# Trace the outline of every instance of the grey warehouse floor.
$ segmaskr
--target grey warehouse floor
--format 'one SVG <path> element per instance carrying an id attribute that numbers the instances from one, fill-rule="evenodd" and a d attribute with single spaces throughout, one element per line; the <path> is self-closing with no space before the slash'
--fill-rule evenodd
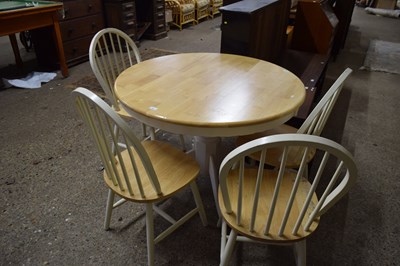
<path id="1" fill-rule="evenodd" d="M 0 90 L 0 265 L 145 265 L 147 260 L 144 217 L 140 213 L 142 209 L 132 204 L 127 204 L 115 211 L 112 220 L 112 230 L 104 231 L 102 226 L 107 192 L 101 176 L 100 159 L 82 122 L 74 108 L 70 96 L 71 89 L 65 87 L 91 72 L 88 62 L 71 68 L 69 78 L 62 78 L 59 73 L 54 80 L 35 90 L 28 90 L 12 88 Z M 377 39 L 400 43 L 400 20 L 366 14 L 362 8 L 356 7 L 345 47 L 334 62 L 330 62 L 324 86 L 329 86 L 347 66 L 354 70 L 346 84 L 322 135 L 340 143 L 354 155 L 359 171 L 359 179 L 348 195 L 323 217 L 318 230 L 307 242 L 307 253 L 308 265 L 400 265 L 399 239 L 400 235 L 400 173 L 398 169 L 400 154 L 400 75 L 359 70 L 363 63 L 370 40 Z M 156 245 L 156 265 L 219 265 L 220 231 L 214 224 L 217 218 L 208 179 L 200 177 L 199 184 L 211 225 L 204 228 L 198 216 L 191 220 L 174 234 Z M 168 34 L 168 38 L 156 41 L 142 41 L 140 49 L 155 48 L 181 52 L 219 52 L 220 33 L 218 26 L 221 22 L 220 17 L 180 31 L 172 29 Z M 246 243 L 238 245 L 230 265 L 294 265 L 294 259 L 291 249 L 287 247 L 261 246 Z M 11 48 L 6 37 L 0 37 L 0 69 L 15 70 Z M 175 199 L 166 202 L 163 207 L 177 213 L 193 204 L 185 202 L 190 192 L 184 191 Z M 34 54 L 21 50 L 24 62 L 34 58 Z M 157 230 L 165 227 L 164 222 L 156 218 Z"/>

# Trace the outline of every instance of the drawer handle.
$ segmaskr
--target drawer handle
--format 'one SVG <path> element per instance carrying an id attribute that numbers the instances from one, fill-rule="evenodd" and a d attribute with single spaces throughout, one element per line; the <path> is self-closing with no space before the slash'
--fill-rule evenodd
<path id="1" fill-rule="evenodd" d="M 164 17 L 164 14 L 163 13 L 159 13 L 156 15 L 160 18 Z"/>
<path id="2" fill-rule="evenodd" d="M 128 13 L 124 16 L 127 18 L 133 17 L 135 15 L 132 13 Z"/>
<path id="3" fill-rule="evenodd" d="M 164 24 L 160 24 L 159 23 L 158 28 L 163 28 L 164 26 Z"/>
<path id="4" fill-rule="evenodd" d="M 125 3 L 124 8 L 129 9 L 127 8 L 132 8 L 133 6 L 133 4 L 126 4 Z"/>
<path id="5" fill-rule="evenodd" d="M 127 21 L 127 25 L 133 25 L 135 23 L 133 21 L 129 21 L 128 23 Z"/>
<path id="6" fill-rule="evenodd" d="M 163 9 L 163 6 L 161 5 L 156 8 L 159 10 Z"/>

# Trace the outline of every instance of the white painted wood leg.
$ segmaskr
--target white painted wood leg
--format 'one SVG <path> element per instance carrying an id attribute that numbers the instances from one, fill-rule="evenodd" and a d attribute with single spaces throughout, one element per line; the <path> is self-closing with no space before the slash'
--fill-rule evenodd
<path id="1" fill-rule="evenodd" d="M 203 176 L 207 176 L 209 173 L 209 161 L 210 155 L 214 157 L 216 163 L 218 164 L 219 160 L 218 153 L 218 149 L 220 148 L 221 138 L 217 137 L 206 137 L 196 136 L 194 137 L 195 141 L 194 143 L 195 147 L 196 159 L 199 163 L 201 168 L 200 173 Z"/>
<path id="2" fill-rule="evenodd" d="M 302 241 L 296 242 L 294 245 L 294 251 L 295 255 L 296 263 L 297 266 L 306 266 L 306 240 L 304 240 Z"/>
<path id="3" fill-rule="evenodd" d="M 234 249 L 234 246 L 236 242 L 237 234 L 234 230 L 231 230 L 231 231 L 229 235 L 228 240 L 225 247 L 220 264 L 220 266 L 224 266 L 228 265 L 231 255 Z"/>
<path id="4" fill-rule="evenodd" d="M 104 227 L 105 230 L 108 230 L 110 226 L 110 221 L 112 213 L 114 201 L 114 197 L 115 195 L 111 189 L 109 189 L 108 192 L 108 196 L 106 206 L 106 211 Z"/>
<path id="5" fill-rule="evenodd" d="M 209 174 L 211 182 L 216 209 L 218 214 L 219 219 L 217 224 L 218 228 L 220 226 L 221 216 L 221 215 L 218 202 L 218 193 L 219 177 L 218 170 L 216 165 L 215 160 L 213 156 L 210 156 L 209 161 Z"/>
<path id="6" fill-rule="evenodd" d="M 153 212 L 153 208 L 152 203 L 148 203 L 147 205 L 146 203 L 146 228 L 147 244 L 148 264 L 148 266 L 154 266 L 154 244 L 155 246 L 154 239 L 154 225 Z"/>

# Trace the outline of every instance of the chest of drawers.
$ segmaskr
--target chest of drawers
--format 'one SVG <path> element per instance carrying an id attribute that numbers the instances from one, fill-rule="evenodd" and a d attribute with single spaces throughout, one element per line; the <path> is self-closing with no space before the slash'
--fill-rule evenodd
<path id="1" fill-rule="evenodd" d="M 137 17 L 137 21 L 141 24 L 150 23 L 149 27 L 144 34 L 144 36 L 150 39 L 156 40 L 167 36 L 165 16 L 165 0 L 136 0 Z"/>
<path id="2" fill-rule="evenodd" d="M 101 0 L 64 0 L 64 18 L 60 21 L 60 25 L 64 46 L 65 55 L 68 63 L 72 65 L 78 63 L 88 60 L 88 53 L 91 40 L 96 33 L 104 27 L 103 9 Z"/>
<path id="3" fill-rule="evenodd" d="M 91 40 L 95 34 L 105 26 L 103 14 L 103 5 L 101 0 L 62 0 L 64 6 L 62 11 L 59 15 L 60 24 L 65 56 L 68 66 L 72 66 L 88 60 L 88 53 Z M 44 28 L 40 30 L 33 32 L 32 36 L 39 65 L 50 68 L 57 65 L 56 58 L 56 49 L 48 37 L 53 35 L 47 31 L 52 30 Z"/>
<path id="4" fill-rule="evenodd" d="M 138 39 L 137 38 L 137 32 L 136 9 L 136 5 L 134 0 L 104 0 L 104 11 L 107 27 L 117 28 L 123 31 L 134 40 Z"/>

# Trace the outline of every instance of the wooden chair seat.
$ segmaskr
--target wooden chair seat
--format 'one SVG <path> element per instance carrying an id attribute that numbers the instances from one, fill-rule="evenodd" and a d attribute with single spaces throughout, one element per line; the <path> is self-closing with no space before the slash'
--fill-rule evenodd
<path id="1" fill-rule="evenodd" d="M 162 194 L 160 195 L 155 192 L 152 186 L 151 180 L 148 178 L 143 178 L 142 182 L 145 198 L 142 197 L 140 192 L 136 186 L 132 188 L 133 192 L 132 195 L 126 190 L 122 191 L 120 186 L 116 186 L 106 172 L 104 172 L 104 180 L 110 189 L 120 196 L 131 201 L 138 202 L 157 202 L 171 196 L 186 186 L 196 178 L 199 173 L 199 165 L 191 156 L 179 150 L 167 143 L 158 141 L 143 141 L 142 144 L 153 164 L 154 169 L 162 189 Z M 138 176 L 146 176 L 146 170 L 142 164 L 137 164 Z M 128 161 L 130 156 L 128 150 L 126 150 L 121 153 L 123 161 Z M 116 158 L 118 174 L 123 175 L 118 158 Z M 134 171 L 132 165 L 127 165 L 126 171 L 130 172 Z M 123 181 L 122 187 L 127 188 L 126 182 Z M 131 150 L 134 156 L 138 156 L 134 150 Z M 130 180 L 131 184 L 135 182 L 134 180 Z M 129 177 L 133 179 L 134 175 Z"/>
<path id="2" fill-rule="evenodd" d="M 278 234 L 288 201 L 296 176 L 295 172 L 286 171 L 281 184 L 273 221 L 269 234 L 264 235 L 265 220 L 260 217 L 268 217 L 268 213 L 272 204 L 272 197 L 277 179 L 278 171 L 265 170 L 263 176 L 259 193 L 259 202 L 263 204 L 258 205 L 257 215 L 261 219 L 255 219 L 254 231 L 250 231 L 252 206 L 255 202 L 249 198 L 254 197 L 254 188 L 256 187 L 257 179 L 258 169 L 246 168 L 244 174 L 246 180 L 243 184 L 242 191 L 243 195 L 247 195 L 248 199 L 243 200 L 242 205 L 241 222 L 239 226 L 236 221 L 237 217 L 235 213 L 229 213 L 223 203 L 223 199 L 221 191 L 219 191 L 219 200 L 221 213 L 228 226 L 242 235 L 257 241 L 264 241 L 268 243 L 281 242 L 288 242 L 299 241 L 313 233 L 318 228 L 319 220 L 313 221 L 312 225 L 308 231 L 303 230 L 305 224 L 305 220 L 297 234 L 293 235 L 291 231 L 295 224 L 301 208 L 304 204 L 307 197 L 307 193 L 310 189 L 311 185 L 305 178 L 301 178 L 294 206 L 283 235 Z M 230 196 L 232 209 L 236 210 L 238 206 L 239 192 L 239 187 L 237 183 L 238 169 L 230 172 L 226 178 L 227 186 Z M 309 216 L 319 200 L 314 192 L 310 206 L 307 210 L 307 216 Z"/>

